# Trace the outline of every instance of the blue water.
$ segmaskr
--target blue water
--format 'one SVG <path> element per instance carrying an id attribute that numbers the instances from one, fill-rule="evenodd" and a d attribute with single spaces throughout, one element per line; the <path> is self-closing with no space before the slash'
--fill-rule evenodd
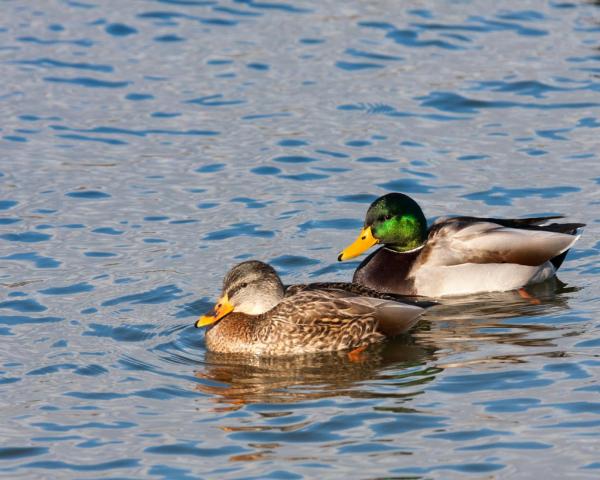
<path id="1" fill-rule="evenodd" d="M 52 0 L 3 3 L 0 19 L 0 111 L 0 409 L 1 415 L 0 476 L 11 478 L 280 478 L 597 478 L 600 470 L 600 158 L 600 11 L 597 2 L 433 1 L 412 2 L 208 0 L 140 1 Z M 454 300 L 426 313 L 413 334 L 366 352 L 361 363 L 338 354 L 279 360 L 220 356 L 206 352 L 202 331 L 193 328 L 194 319 L 213 304 L 224 272 L 243 258 L 271 261 L 287 282 L 349 279 L 358 262 L 337 263 L 337 252 L 355 237 L 369 202 L 394 189 L 414 196 L 430 218 L 450 214 L 509 216 L 560 214 L 589 225 L 560 270 L 560 282 L 533 289 L 539 304 L 509 293 Z"/>

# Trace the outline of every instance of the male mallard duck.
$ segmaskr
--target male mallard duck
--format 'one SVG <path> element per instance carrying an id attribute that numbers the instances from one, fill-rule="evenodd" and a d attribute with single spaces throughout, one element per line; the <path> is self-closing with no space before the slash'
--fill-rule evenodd
<path id="1" fill-rule="evenodd" d="M 280 355 L 354 349 L 382 341 L 385 337 L 400 334 L 411 328 L 424 309 L 416 305 L 411 305 L 392 300 L 389 296 L 373 293 L 381 298 L 370 297 L 360 293 L 369 290 L 349 284 L 331 284 L 297 285 L 285 288 L 276 272 L 271 266 L 259 261 L 247 261 L 234 266 L 225 277 L 221 296 L 210 315 L 204 315 L 195 323 L 196 327 L 211 325 L 205 336 L 206 346 L 211 351 L 225 353 L 248 353 L 268 355 Z"/>
<path id="2" fill-rule="evenodd" d="M 354 257 L 376 244 L 384 245 L 362 261 L 355 272 L 352 281 L 381 292 L 392 292 L 397 294 L 436 297 L 518 289 L 527 285 L 541 282 L 553 276 L 569 250 L 579 237 L 576 233 L 577 228 L 586 226 L 580 223 L 555 223 L 541 225 L 552 219 L 563 218 L 558 216 L 518 219 L 502 219 L 467 217 L 439 218 L 428 230 L 426 219 L 419 205 L 412 198 L 400 193 L 389 193 L 372 202 L 367 212 L 364 227 L 355 242 L 342 251 L 338 257 L 339 262 Z"/>

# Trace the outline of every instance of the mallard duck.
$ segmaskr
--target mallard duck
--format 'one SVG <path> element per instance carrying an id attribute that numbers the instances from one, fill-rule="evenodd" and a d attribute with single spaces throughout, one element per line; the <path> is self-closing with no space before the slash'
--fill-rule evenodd
<path id="1" fill-rule="evenodd" d="M 338 261 L 353 258 L 376 244 L 384 245 L 364 259 L 354 273 L 353 282 L 381 292 L 436 297 L 518 289 L 527 285 L 541 282 L 553 276 L 563 261 L 568 251 L 578 239 L 577 229 L 586 225 L 579 223 L 546 223 L 562 216 L 516 219 L 504 219 L 465 217 L 439 218 L 428 228 L 424 214 L 418 204 L 408 196 L 400 193 L 390 193 L 374 201 L 368 209 L 363 229 L 357 239 L 339 254 Z"/>
<path id="2" fill-rule="evenodd" d="M 196 327 L 210 326 L 205 336 L 206 346 L 210 351 L 225 353 L 249 353 L 261 355 L 281 355 L 354 349 L 383 341 L 385 337 L 404 333 L 414 325 L 424 309 L 416 304 L 400 303 L 388 296 L 372 292 L 378 298 L 364 295 L 371 291 L 363 287 L 340 283 L 299 285 L 285 287 L 274 269 L 266 263 L 255 261 L 245 261 L 232 268 L 224 278 L 221 296 L 211 313 L 200 317 L 196 323 Z"/>

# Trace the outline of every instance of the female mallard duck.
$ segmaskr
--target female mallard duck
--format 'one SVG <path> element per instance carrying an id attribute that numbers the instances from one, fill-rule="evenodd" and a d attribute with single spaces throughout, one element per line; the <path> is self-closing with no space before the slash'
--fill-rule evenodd
<path id="1" fill-rule="evenodd" d="M 568 251 L 577 240 L 576 230 L 586 224 L 573 223 L 541 225 L 549 220 L 563 217 L 558 216 L 518 219 L 502 219 L 467 217 L 440 218 L 428 229 L 425 217 L 419 205 L 409 197 L 400 193 L 389 193 L 372 202 L 367 212 L 364 227 L 356 240 L 339 254 L 338 260 L 342 261 L 356 256 L 377 243 L 384 245 L 362 261 L 355 273 L 352 281 L 381 292 L 436 297 L 518 289 L 527 285 L 541 282 L 553 276 L 563 261 Z"/>
<path id="2" fill-rule="evenodd" d="M 385 337 L 403 333 L 412 327 L 424 309 L 416 305 L 400 303 L 389 296 L 373 293 L 380 298 L 365 296 L 368 289 L 350 284 L 327 284 L 297 285 L 285 288 L 275 270 L 267 264 L 257 261 L 247 261 L 234 266 L 225 277 L 221 296 L 210 315 L 204 315 L 195 323 L 196 327 L 211 325 L 205 336 L 206 346 L 211 351 L 225 353 L 247 353 L 267 355 L 281 355 L 354 349 L 382 341 Z"/>

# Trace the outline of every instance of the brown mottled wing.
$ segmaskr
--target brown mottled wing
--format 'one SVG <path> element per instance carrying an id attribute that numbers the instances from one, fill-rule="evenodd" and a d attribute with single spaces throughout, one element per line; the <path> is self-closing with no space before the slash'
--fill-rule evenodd
<path id="1" fill-rule="evenodd" d="M 387 299 L 362 296 L 357 296 L 345 291 L 317 290 L 301 291 L 297 295 L 284 299 L 273 312 L 273 318 L 283 322 L 292 322 L 297 325 L 307 325 L 322 326 L 331 330 L 343 330 L 356 323 L 362 324 L 369 331 L 374 329 L 389 336 L 394 336 L 407 331 L 415 324 L 418 318 L 425 310 L 419 306 Z M 352 329 L 359 329 L 354 325 Z"/>
<path id="2" fill-rule="evenodd" d="M 272 318 L 284 322 L 292 323 L 298 325 L 326 325 L 330 328 L 337 328 L 356 318 L 361 318 L 375 314 L 372 306 L 346 301 L 356 295 L 341 290 L 333 291 L 309 290 L 301 291 L 294 295 L 285 297 L 272 311 Z"/>
<path id="3" fill-rule="evenodd" d="M 321 290 L 347 292 L 347 294 L 354 295 L 368 296 L 376 298 L 382 298 L 387 295 L 356 283 L 340 282 L 314 282 L 316 283 L 304 284 L 300 284 L 287 286 L 285 291 L 286 296 L 298 294 L 301 291 L 308 291 Z"/>
<path id="4" fill-rule="evenodd" d="M 398 294 L 380 292 L 357 283 L 343 282 L 315 282 L 317 283 L 290 285 L 286 287 L 285 292 L 286 297 L 294 295 L 302 291 L 325 291 L 339 298 L 345 298 L 357 296 L 368 297 L 389 300 L 417 306 L 423 308 L 427 308 L 436 305 L 437 302 L 417 300 L 416 297 Z"/>
<path id="5" fill-rule="evenodd" d="M 509 220 L 481 219 L 470 217 L 457 217 L 449 219 L 439 220 L 431 227 L 427 243 L 420 257 L 421 262 L 428 265 L 447 266 L 468 263 L 511 263 L 534 266 L 543 264 L 566 251 L 579 238 L 565 232 L 555 224 L 545 227 L 535 225 L 535 219 Z M 572 231 L 582 224 L 566 224 L 566 231 Z"/>
<path id="6" fill-rule="evenodd" d="M 372 307 L 368 305 L 355 304 L 326 292 L 318 291 L 303 291 L 292 296 L 284 298 L 276 307 L 269 312 L 269 321 L 259 333 L 262 340 L 271 343 L 285 345 L 286 351 L 292 353 L 296 350 L 304 352 L 334 350 L 353 348 L 383 340 L 383 335 L 377 332 L 377 321 Z"/>

